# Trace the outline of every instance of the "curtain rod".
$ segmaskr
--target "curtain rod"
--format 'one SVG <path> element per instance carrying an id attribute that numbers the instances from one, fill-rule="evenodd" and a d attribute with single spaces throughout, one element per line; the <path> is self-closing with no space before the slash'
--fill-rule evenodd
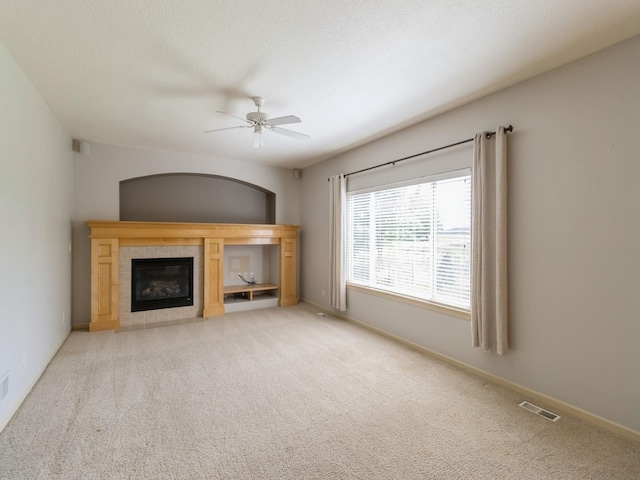
<path id="1" fill-rule="evenodd" d="M 436 152 L 442 150 L 467 143 L 472 142 L 474 138 L 463 140 L 458 142 L 419 153 L 399 159 L 370 167 L 353 172 L 345 174 L 344 175 L 345 178 L 349 176 L 357 174 L 382 167 L 390 165 L 394 165 L 399 162 L 410 159 L 420 156 Z M 509 133 L 513 131 L 513 126 L 509 125 L 508 127 L 505 127 L 505 132 Z M 487 132 L 487 138 L 494 136 L 497 132 Z"/>

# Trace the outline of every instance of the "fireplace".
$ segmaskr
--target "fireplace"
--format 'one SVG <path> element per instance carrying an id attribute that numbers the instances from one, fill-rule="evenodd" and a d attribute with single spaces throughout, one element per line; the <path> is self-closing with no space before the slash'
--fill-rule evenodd
<path id="1" fill-rule="evenodd" d="M 131 259 L 131 312 L 135 312 L 168 308 L 194 306 L 193 295 L 193 257 L 185 257 L 183 258 L 147 258 Z"/>

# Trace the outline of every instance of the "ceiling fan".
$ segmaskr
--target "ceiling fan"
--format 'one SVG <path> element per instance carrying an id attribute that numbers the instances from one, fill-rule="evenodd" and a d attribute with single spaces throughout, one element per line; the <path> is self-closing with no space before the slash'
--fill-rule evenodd
<path id="1" fill-rule="evenodd" d="M 270 119 L 267 113 L 261 112 L 261 108 L 265 100 L 261 97 L 255 95 L 252 99 L 257 108 L 257 112 L 251 112 L 246 115 L 246 119 L 221 111 L 217 112 L 246 122 L 249 125 L 245 125 L 216 129 L 208 130 L 203 133 L 242 128 L 254 128 L 253 145 L 254 149 L 263 147 L 263 136 L 266 131 L 270 131 L 296 139 L 305 140 L 311 138 L 307 135 L 280 127 L 279 125 L 298 123 L 302 122 L 297 116 L 291 115 Z"/>

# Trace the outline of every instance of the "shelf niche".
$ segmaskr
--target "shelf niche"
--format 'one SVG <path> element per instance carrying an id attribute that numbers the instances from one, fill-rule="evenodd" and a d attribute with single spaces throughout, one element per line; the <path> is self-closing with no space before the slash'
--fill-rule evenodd
<path id="1" fill-rule="evenodd" d="M 279 293 L 280 273 L 280 245 L 230 245 L 225 247 L 224 256 L 225 275 L 223 288 L 225 312 L 240 311 L 273 306 L 277 305 Z M 246 282 L 255 282 L 250 285 Z"/>

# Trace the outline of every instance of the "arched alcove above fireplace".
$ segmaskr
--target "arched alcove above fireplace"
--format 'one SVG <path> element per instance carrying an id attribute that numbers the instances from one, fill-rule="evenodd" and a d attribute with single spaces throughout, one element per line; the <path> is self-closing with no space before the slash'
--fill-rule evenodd
<path id="1" fill-rule="evenodd" d="M 233 178 L 214 175 L 183 173 L 168 173 L 134 178 L 121 181 L 119 187 L 120 221 L 169 222 L 261 224 L 275 224 L 275 194 L 261 187 Z"/>

